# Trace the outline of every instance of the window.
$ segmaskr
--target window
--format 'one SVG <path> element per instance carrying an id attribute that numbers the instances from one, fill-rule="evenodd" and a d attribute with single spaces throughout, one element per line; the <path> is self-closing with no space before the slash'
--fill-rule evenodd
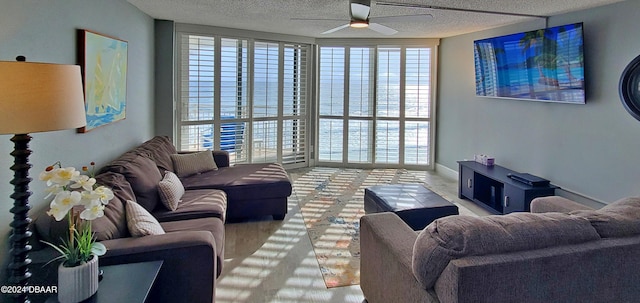
<path id="1" fill-rule="evenodd" d="M 231 163 L 281 162 L 288 168 L 308 166 L 312 145 L 316 163 L 322 165 L 379 166 L 427 168 L 433 167 L 433 105 L 437 40 L 425 39 L 393 39 L 350 41 L 331 39 L 317 39 L 194 26 L 178 24 L 176 28 L 178 66 L 175 71 L 178 82 L 175 122 L 177 146 L 180 150 L 189 151 L 213 149 L 229 151 Z"/>
<path id="2" fill-rule="evenodd" d="M 343 148 L 343 121 L 344 105 L 345 83 L 345 52 L 344 48 L 321 48 L 320 53 L 320 57 L 323 63 L 319 69 L 319 81 L 322 88 L 319 93 L 319 143 L 318 141 L 319 149 L 318 159 L 321 161 L 333 161 L 342 162 Z"/>
<path id="3" fill-rule="evenodd" d="M 353 46 L 321 46 L 319 53 L 319 94 L 318 143 L 319 147 L 318 162 L 323 163 L 361 164 L 401 166 L 432 166 L 432 131 L 430 127 L 432 118 L 432 65 L 435 59 L 433 55 L 434 46 L 369 46 L 365 47 Z"/>
<path id="4" fill-rule="evenodd" d="M 432 93 L 431 88 L 432 78 L 431 71 L 433 70 L 431 65 L 433 58 L 431 48 L 407 48 L 406 51 L 404 89 L 405 124 L 404 125 L 404 163 L 412 165 L 428 165 L 431 153 L 432 154 L 430 141 L 431 133 L 430 129 L 431 113 L 431 99 Z"/>
<path id="5" fill-rule="evenodd" d="M 308 117 L 307 110 L 309 69 L 307 60 L 309 45 L 209 35 L 201 35 L 179 32 L 179 92 L 177 108 L 177 136 L 180 150 L 188 151 L 214 149 L 229 151 L 231 163 L 280 162 L 286 165 L 303 164 L 308 161 L 307 136 Z"/>
<path id="6" fill-rule="evenodd" d="M 372 60 L 375 50 L 369 47 L 349 48 L 349 106 L 348 119 L 349 127 L 347 157 L 348 162 L 353 163 L 371 163 L 373 154 L 370 146 L 373 140 L 373 120 L 372 122 L 374 104 L 373 100 L 374 76 Z"/>
<path id="7" fill-rule="evenodd" d="M 181 122 L 179 128 L 180 137 L 179 144 L 182 150 L 197 150 L 211 143 L 213 139 L 211 131 L 214 115 L 214 78 L 215 68 L 214 64 L 215 50 L 215 39 L 208 37 L 194 35 L 183 38 L 182 53 L 187 55 L 183 57 L 183 76 L 180 82 L 181 87 L 180 92 L 179 116 Z"/>

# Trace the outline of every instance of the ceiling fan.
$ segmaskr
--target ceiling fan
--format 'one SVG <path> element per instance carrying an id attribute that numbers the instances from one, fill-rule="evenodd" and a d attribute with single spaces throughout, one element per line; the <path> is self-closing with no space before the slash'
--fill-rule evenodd
<path id="1" fill-rule="evenodd" d="M 379 33 L 386 35 L 392 35 L 397 33 L 399 31 L 384 25 L 380 24 L 380 22 L 407 21 L 425 21 L 434 17 L 430 14 L 401 15 L 395 16 L 370 17 L 370 0 L 350 0 L 350 20 L 340 19 L 320 19 L 298 18 L 290 18 L 293 20 L 318 21 L 344 21 L 349 23 L 333 28 L 321 33 L 322 34 L 330 34 L 349 27 L 356 28 L 368 28 Z"/>

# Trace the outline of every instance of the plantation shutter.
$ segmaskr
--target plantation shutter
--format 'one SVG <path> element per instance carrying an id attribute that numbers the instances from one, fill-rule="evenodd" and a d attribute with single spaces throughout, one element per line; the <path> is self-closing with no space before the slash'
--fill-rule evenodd
<path id="1" fill-rule="evenodd" d="M 373 66 L 375 65 L 373 61 L 375 53 L 375 48 L 369 47 L 353 47 L 349 49 L 349 86 L 348 95 L 349 99 L 348 144 L 348 162 L 353 163 L 372 163 L 373 148 L 370 148 L 373 139 L 373 110 L 375 101 L 374 98 L 374 73 Z"/>
<path id="2" fill-rule="evenodd" d="M 319 99 L 319 136 L 318 140 L 319 150 L 318 158 L 320 161 L 337 162 L 343 162 L 343 126 L 345 75 L 345 48 L 341 47 L 321 47 L 320 52 Z"/>
<path id="3" fill-rule="evenodd" d="M 229 152 L 233 163 L 243 163 L 248 162 L 247 139 L 247 126 L 249 115 L 249 98 L 248 83 L 249 75 L 248 70 L 249 64 L 248 59 L 248 41 L 243 39 L 221 38 L 220 63 L 220 117 L 216 120 L 215 129 L 219 131 L 219 145 L 214 146 L 214 149 L 221 149 Z"/>
<path id="4" fill-rule="evenodd" d="M 401 52 L 400 48 L 390 48 L 380 47 L 377 52 L 378 53 L 376 81 L 376 102 L 375 141 L 375 163 L 400 163 L 400 152 L 401 148 L 400 133 L 400 115 L 401 93 L 400 85 L 401 83 Z"/>
<path id="5" fill-rule="evenodd" d="M 430 157 L 430 130 L 429 130 L 431 114 L 431 59 L 432 52 L 430 48 L 407 48 L 405 52 L 406 56 L 404 90 L 405 119 L 404 134 L 404 164 L 428 165 Z"/>
<path id="6" fill-rule="evenodd" d="M 277 155 L 273 151 L 277 151 L 278 143 L 278 123 L 277 119 L 278 115 L 279 91 L 279 44 L 268 42 L 255 42 L 254 49 L 253 80 L 253 110 L 252 115 L 254 119 L 252 124 L 253 142 L 254 141 L 252 162 L 267 162 L 277 160 Z"/>
<path id="7" fill-rule="evenodd" d="M 198 35 L 180 32 L 178 36 L 179 54 L 179 94 L 177 100 L 176 130 L 179 150 L 188 151 L 219 149 L 228 151 L 231 163 L 279 162 L 290 166 L 304 166 L 308 160 L 308 113 L 307 104 L 309 97 L 309 45 L 235 38 Z"/>
<path id="8" fill-rule="evenodd" d="M 308 90 L 307 86 L 308 64 L 308 47 L 303 45 L 290 45 L 284 45 L 283 91 L 283 125 L 282 160 L 283 164 L 305 163 L 307 155 L 307 132 L 308 118 L 307 108 Z"/>
<path id="9" fill-rule="evenodd" d="M 181 65 L 180 70 L 179 127 L 180 139 L 179 146 L 180 150 L 200 150 L 205 143 L 206 135 L 210 134 L 214 116 L 215 58 L 215 39 L 211 37 L 183 34 L 181 41 Z"/>

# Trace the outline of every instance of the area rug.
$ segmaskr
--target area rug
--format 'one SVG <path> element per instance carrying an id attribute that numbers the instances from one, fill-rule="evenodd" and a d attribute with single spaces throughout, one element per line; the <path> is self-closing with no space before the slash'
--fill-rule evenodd
<path id="1" fill-rule="evenodd" d="M 293 196 L 297 200 L 327 288 L 355 285 L 359 284 L 360 276 L 360 245 L 359 220 L 364 214 L 364 191 L 366 187 L 382 184 L 411 183 L 422 183 L 419 179 L 409 172 L 403 169 L 376 169 L 370 170 L 356 169 L 322 168 L 317 167 L 302 171 L 295 175 L 293 186 Z"/>

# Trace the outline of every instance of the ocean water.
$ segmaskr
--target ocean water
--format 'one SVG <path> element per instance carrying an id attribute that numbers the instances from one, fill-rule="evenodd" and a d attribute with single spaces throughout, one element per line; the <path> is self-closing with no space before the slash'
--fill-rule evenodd
<path id="1" fill-rule="evenodd" d="M 350 97 L 352 101 L 350 112 L 351 118 L 346 129 L 342 123 L 343 101 L 338 99 L 331 104 L 321 106 L 320 111 L 327 110 L 332 117 L 320 119 L 318 127 L 318 144 L 307 142 L 306 146 L 317 146 L 318 151 L 317 156 L 320 161 L 342 162 L 344 150 L 344 136 L 347 135 L 347 161 L 351 163 L 399 163 L 401 154 L 404 154 L 404 163 L 409 164 L 427 165 L 429 157 L 429 121 L 406 121 L 404 125 L 404 137 L 400 138 L 400 122 L 391 120 L 378 120 L 374 130 L 372 121 L 362 117 L 371 115 L 373 110 L 366 102 L 356 103 L 362 96 L 354 93 Z M 275 120 L 253 121 L 252 132 L 253 142 L 247 142 L 245 132 L 249 129 L 246 124 L 248 113 L 248 96 L 245 87 L 233 87 L 232 82 L 222 86 L 221 102 L 225 109 L 231 108 L 236 110 L 221 110 L 221 117 L 226 120 L 221 126 L 221 149 L 240 154 L 244 149 L 260 147 L 254 154 L 262 154 L 261 157 L 268 161 L 269 149 L 273 153 L 277 148 L 278 141 Z M 183 118 L 191 121 L 206 120 L 213 120 L 214 108 L 212 83 L 195 82 L 191 85 L 189 102 Z M 253 92 L 254 102 L 252 110 L 254 117 L 277 117 L 278 109 L 277 83 L 255 83 Z M 189 150 L 200 149 L 213 149 L 213 127 L 209 125 L 187 125 L 182 128 L 183 149 Z M 414 86 L 407 89 L 406 99 L 405 112 L 409 117 L 429 117 L 429 104 L 423 100 L 430 94 L 428 88 L 423 86 Z M 399 89 L 393 87 L 378 93 L 387 101 L 378 104 L 377 114 L 386 117 L 399 117 Z M 304 132 L 308 123 L 303 121 L 294 127 L 286 125 L 285 133 L 293 138 L 283 138 L 290 146 L 296 145 L 294 141 L 312 137 Z M 296 104 L 286 107 L 285 115 L 290 115 L 295 111 L 302 119 L 306 116 L 304 100 L 297 100 Z M 404 144 L 404 149 L 400 150 L 401 139 Z M 321 95 L 322 100 L 331 96 Z"/>
<path id="2" fill-rule="evenodd" d="M 396 121 L 378 121 L 375 133 L 372 128 L 373 121 L 351 121 L 347 133 L 347 158 L 349 163 L 380 163 L 399 164 L 400 154 L 404 153 L 404 164 L 427 165 L 429 160 L 429 139 L 430 131 L 428 122 L 405 122 L 404 139 L 400 137 L 400 123 Z M 342 162 L 344 150 L 344 128 L 341 121 L 329 121 L 329 119 L 321 119 L 319 131 L 318 160 L 332 162 Z M 400 150 L 400 140 L 403 139 L 404 149 Z"/>

